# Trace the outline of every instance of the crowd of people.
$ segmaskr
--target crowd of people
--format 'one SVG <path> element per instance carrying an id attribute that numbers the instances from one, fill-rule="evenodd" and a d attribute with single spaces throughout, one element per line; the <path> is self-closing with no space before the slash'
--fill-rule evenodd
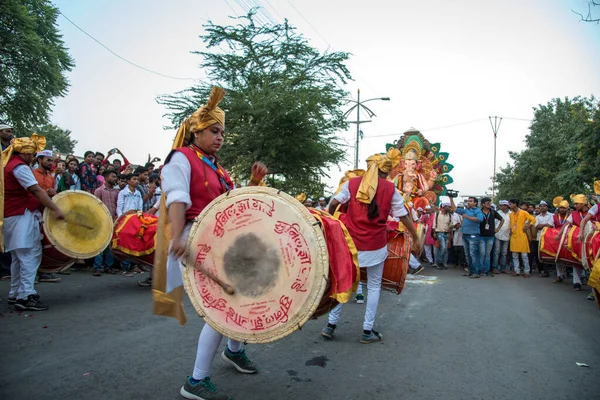
<path id="1" fill-rule="evenodd" d="M 413 211 L 413 220 L 425 224 L 426 232 L 424 251 L 420 261 L 440 270 L 446 269 L 450 266 L 465 268 L 465 276 L 474 279 L 502 274 L 531 278 L 533 268 L 537 269 L 538 276 L 544 278 L 550 277 L 551 269 L 557 271 L 553 283 L 561 283 L 572 273 L 573 290 L 581 292 L 586 272 L 584 268 L 568 267 L 560 263 L 550 264 L 541 260 L 538 253 L 542 232 L 545 227 L 567 229 L 571 226 L 581 227 L 579 240 L 583 240 L 584 227 L 590 222 L 598 219 L 598 204 L 591 206 L 588 197 L 584 195 L 572 196 L 572 207 L 567 200 L 561 199 L 551 213 L 548 202 L 542 200 L 537 204 L 529 202 L 521 202 L 517 199 L 500 200 L 498 206 L 488 197 L 481 198 L 469 197 L 466 203 L 455 204 L 453 198 L 437 207 L 428 205 L 424 208 L 420 207 Z M 420 265 L 415 269 L 410 268 L 412 273 L 419 273 L 424 267 Z M 589 295 L 588 299 L 593 300 L 593 294 Z"/>

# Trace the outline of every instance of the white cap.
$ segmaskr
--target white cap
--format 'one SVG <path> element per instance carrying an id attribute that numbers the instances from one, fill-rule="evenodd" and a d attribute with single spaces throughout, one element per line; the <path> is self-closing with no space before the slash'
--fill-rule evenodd
<path id="1" fill-rule="evenodd" d="M 13 129 L 13 127 L 9 125 L 5 124 L 0 124 L 0 130 L 9 129 Z"/>
<path id="2" fill-rule="evenodd" d="M 548 205 L 547 202 L 546 202 L 543 200 L 541 200 L 539 204 L 540 205 L 546 205 L 547 206 Z"/>
<path id="3" fill-rule="evenodd" d="M 419 211 L 423 212 L 424 211 L 423 208 L 419 207 L 418 209 L 417 207 L 417 211 Z"/>
<path id="4" fill-rule="evenodd" d="M 310 198 L 307 198 L 306 201 L 308 202 L 312 202 L 314 201 Z"/>
<path id="5" fill-rule="evenodd" d="M 320 201 L 325 201 L 325 198 L 324 197 L 320 197 L 319 200 Z"/>
<path id="6" fill-rule="evenodd" d="M 442 202 L 441 204 L 441 208 L 442 207 L 450 206 L 450 203 L 448 202 Z"/>
<path id="7" fill-rule="evenodd" d="M 53 155 L 52 151 L 50 150 L 43 150 L 39 152 L 38 152 L 36 156 L 37 157 L 52 157 Z"/>
<path id="8" fill-rule="evenodd" d="M 431 207 L 432 206 L 428 205 L 424 208 L 427 210 L 431 209 Z"/>
<path id="9" fill-rule="evenodd" d="M 506 200 L 500 200 L 499 204 L 501 205 L 505 205 L 508 206 L 509 204 L 510 203 Z"/>

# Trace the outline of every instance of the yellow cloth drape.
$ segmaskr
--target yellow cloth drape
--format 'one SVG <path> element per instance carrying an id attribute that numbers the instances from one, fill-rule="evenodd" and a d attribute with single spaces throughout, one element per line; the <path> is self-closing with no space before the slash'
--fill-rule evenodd
<path id="1" fill-rule="evenodd" d="M 514 253 L 529 253 L 530 250 L 529 245 L 529 241 L 527 235 L 523 230 L 527 221 L 531 224 L 535 225 L 535 218 L 525 211 L 519 210 L 519 211 L 510 213 L 510 227 L 511 231 L 510 244 L 510 251 Z"/>
<path id="2" fill-rule="evenodd" d="M 4 251 L 4 239 L 3 235 L 4 213 L 4 168 L 8 162 L 14 151 L 25 154 L 34 154 L 44 149 L 46 145 L 46 141 L 45 137 L 33 133 L 30 138 L 15 138 L 11 140 L 11 144 L 0 154 L 0 178 L 1 176 L 0 185 L 0 251 Z"/>
<path id="3" fill-rule="evenodd" d="M 164 192 L 161 198 L 157 234 L 157 244 L 153 272 L 153 313 L 157 315 L 169 316 L 177 319 L 182 326 L 188 321 L 183 306 L 184 289 L 182 285 L 168 293 L 166 292 L 167 272 L 167 262 L 171 237 L 171 226 L 168 220 L 168 210 L 166 206 L 166 196 Z M 205 129 L 216 123 L 221 124 L 224 128 L 225 118 L 224 112 L 217 106 L 223 98 L 226 92 L 221 88 L 213 87 L 207 104 L 201 107 L 181 124 L 171 149 L 176 149 L 181 147 L 190 140 L 192 133 Z"/>
<path id="4" fill-rule="evenodd" d="M 391 171 L 393 164 L 392 160 L 385 155 L 379 154 L 371 155 L 367 160 L 367 171 L 364 175 L 359 186 L 356 196 L 357 200 L 363 203 L 370 204 L 375 196 L 377 190 L 379 175 L 379 170 L 385 173 L 389 173 Z"/>

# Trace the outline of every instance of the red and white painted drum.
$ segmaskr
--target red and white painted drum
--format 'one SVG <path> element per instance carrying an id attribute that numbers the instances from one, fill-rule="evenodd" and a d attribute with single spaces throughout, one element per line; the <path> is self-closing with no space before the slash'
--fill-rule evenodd
<path id="1" fill-rule="evenodd" d="M 191 229 L 187 244 L 189 254 L 184 261 L 183 275 L 185 288 L 194 307 L 210 326 L 227 337 L 249 343 L 265 343 L 274 341 L 286 336 L 298 329 L 313 315 L 326 292 L 328 283 L 329 259 L 325 239 L 315 219 L 305 207 L 292 197 L 275 189 L 264 187 L 247 187 L 225 193 L 211 202 L 196 219 Z M 227 294 L 221 285 L 197 269 L 196 264 L 234 290 L 232 295 Z"/>

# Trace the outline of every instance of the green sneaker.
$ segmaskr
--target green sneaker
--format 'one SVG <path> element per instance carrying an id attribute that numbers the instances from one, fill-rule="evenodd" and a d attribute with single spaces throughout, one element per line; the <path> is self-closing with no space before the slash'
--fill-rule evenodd
<path id="1" fill-rule="evenodd" d="M 355 298 L 356 299 L 356 303 L 361 304 L 363 304 L 365 300 L 365 298 L 363 294 L 357 294 Z"/>
<path id="2" fill-rule="evenodd" d="M 374 330 L 372 330 L 370 334 L 367 334 L 363 333 L 360 343 L 365 344 L 367 344 L 381 341 L 382 339 L 382 334 Z"/>
<path id="3" fill-rule="evenodd" d="M 194 400 L 232 400 L 229 396 L 220 394 L 212 382 L 211 382 L 209 377 L 207 377 L 194 384 L 191 381 L 192 377 L 188 377 L 184 385 L 181 389 L 180 393 L 184 398 Z"/>
<path id="4" fill-rule="evenodd" d="M 254 363 L 246 356 L 245 349 L 242 349 L 240 352 L 236 353 L 231 352 L 227 347 L 221 354 L 221 358 L 227 363 L 233 366 L 240 372 L 250 374 L 257 373 L 258 369 L 255 363 Z"/>

